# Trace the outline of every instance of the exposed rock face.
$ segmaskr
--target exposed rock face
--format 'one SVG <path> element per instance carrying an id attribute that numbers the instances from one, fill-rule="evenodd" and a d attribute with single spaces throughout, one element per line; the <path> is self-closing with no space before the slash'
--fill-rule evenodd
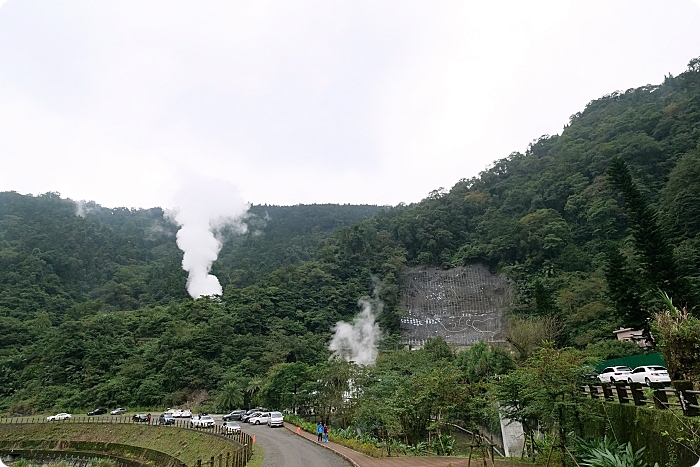
<path id="1" fill-rule="evenodd" d="M 435 268 L 419 267 L 408 269 L 401 300 L 407 314 L 401 319 L 401 328 L 404 342 L 412 346 L 422 346 L 427 339 L 437 336 L 443 336 L 448 343 L 467 346 L 479 341 L 492 342 L 501 341 L 501 333 L 503 326 L 503 311 L 511 299 L 511 286 L 505 276 L 491 274 L 485 265 L 471 265 L 447 270 Z"/>

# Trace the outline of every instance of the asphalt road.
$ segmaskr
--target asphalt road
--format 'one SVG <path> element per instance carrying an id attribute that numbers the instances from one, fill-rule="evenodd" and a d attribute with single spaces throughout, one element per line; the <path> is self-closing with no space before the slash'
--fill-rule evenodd
<path id="1" fill-rule="evenodd" d="M 351 467 L 350 463 L 336 454 L 297 435 L 284 427 L 276 428 L 270 428 L 266 425 L 252 426 L 242 422 L 242 430 L 248 434 L 256 436 L 256 443 L 263 449 L 265 456 L 262 467 Z"/>

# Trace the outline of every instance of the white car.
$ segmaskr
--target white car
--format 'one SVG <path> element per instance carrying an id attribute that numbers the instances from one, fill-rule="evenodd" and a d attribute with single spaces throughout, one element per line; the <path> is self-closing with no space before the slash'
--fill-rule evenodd
<path id="1" fill-rule="evenodd" d="M 113 415 L 118 415 L 126 413 L 126 409 L 124 408 L 118 408 L 116 409 L 111 411 L 110 414 Z"/>
<path id="2" fill-rule="evenodd" d="M 611 367 L 607 367 L 598 375 L 598 379 L 602 382 L 608 382 L 613 383 L 621 381 L 623 382 L 627 382 L 628 378 L 632 371 L 632 369 L 626 366 L 615 366 Z"/>
<path id="3" fill-rule="evenodd" d="M 190 420 L 190 426 L 194 428 L 207 428 L 214 427 L 215 423 L 214 419 L 210 416 L 206 415 L 207 416 L 201 416 L 195 417 Z"/>
<path id="4" fill-rule="evenodd" d="M 72 418 L 72 415 L 68 413 L 59 413 L 54 415 L 46 417 L 46 421 L 54 421 L 68 419 Z"/>
<path id="5" fill-rule="evenodd" d="M 241 432 L 241 428 L 239 424 L 237 422 L 233 421 L 227 421 L 222 424 L 222 426 L 225 430 L 227 433 L 236 434 Z"/>
<path id="6" fill-rule="evenodd" d="M 270 428 L 278 426 L 278 427 L 282 427 L 284 421 L 282 413 L 278 412 L 271 412 L 267 424 Z"/>
<path id="7" fill-rule="evenodd" d="M 191 411 L 188 409 L 184 409 L 180 411 L 180 417 L 185 418 L 191 417 L 192 415 Z"/>
<path id="8" fill-rule="evenodd" d="M 254 425 L 267 424 L 270 418 L 270 412 L 262 412 L 248 419 L 248 423 Z"/>
<path id="9" fill-rule="evenodd" d="M 628 377 L 628 383 L 636 382 L 648 385 L 652 382 L 670 383 L 671 381 L 666 368 L 662 366 L 641 366 L 635 368 Z"/>

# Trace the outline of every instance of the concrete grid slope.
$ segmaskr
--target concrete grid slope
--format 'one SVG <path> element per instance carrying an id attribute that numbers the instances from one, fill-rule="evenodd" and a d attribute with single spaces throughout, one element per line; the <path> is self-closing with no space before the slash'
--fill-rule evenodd
<path id="1" fill-rule="evenodd" d="M 457 457 L 445 457 L 431 456 L 409 457 L 374 458 L 340 445 L 332 442 L 324 443 L 317 443 L 317 436 L 301 430 L 297 433 L 297 427 L 291 424 L 285 423 L 285 427 L 311 442 L 316 443 L 334 452 L 347 460 L 357 467 L 468 467 L 469 462 L 467 458 Z M 519 466 L 532 464 L 515 463 L 511 461 L 495 460 L 495 467 Z M 484 465 L 483 459 L 479 458 L 472 458 L 470 467 L 479 467 Z M 489 460 L 488 466 L 492 465 Z"/>

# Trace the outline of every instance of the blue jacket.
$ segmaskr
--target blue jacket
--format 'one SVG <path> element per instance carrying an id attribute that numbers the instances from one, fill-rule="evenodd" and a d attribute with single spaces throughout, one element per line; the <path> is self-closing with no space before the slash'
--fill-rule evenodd
<path id="1" fill-rule="evenodd" d="M 324 433 L 324 429 L 322 425 L 319 424 L 317 427 L 317 434 L 322 434 Z"/>

